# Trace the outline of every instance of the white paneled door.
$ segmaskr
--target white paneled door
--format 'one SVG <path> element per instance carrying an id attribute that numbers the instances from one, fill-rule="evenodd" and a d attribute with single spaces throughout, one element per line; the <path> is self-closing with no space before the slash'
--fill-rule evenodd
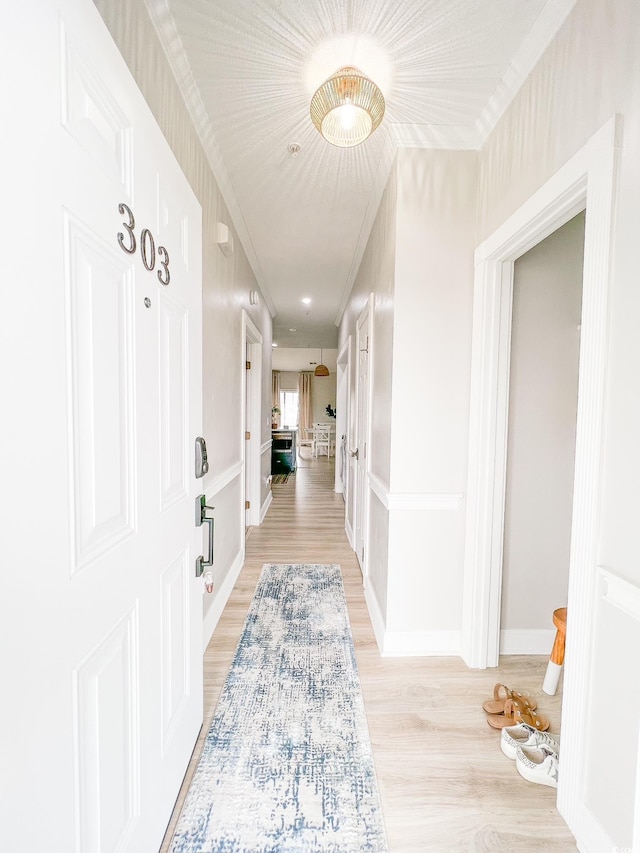
<path id="1" fill-rule="evenodd" d="M 27 853 L 157 853 L 202 720 L 202 588 L 193 568 L 203 545 L 193 520 L 198 483 L 194 475 L 193 440 L 201 431 L 201 210 L 91 0 L 22 0 L 3 18 L 2 84 L 2 304 L 1 529 L 2 591 L 0 607 L 3 700 L 0 704 L 2 848 Z"/>

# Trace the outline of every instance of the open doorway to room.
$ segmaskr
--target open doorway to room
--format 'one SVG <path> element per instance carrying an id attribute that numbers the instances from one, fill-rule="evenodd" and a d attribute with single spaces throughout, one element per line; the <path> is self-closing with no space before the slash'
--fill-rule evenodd
<path id="1" fill-rule="evenodd" d="M 243 456 L 244 478 L 244 523 L 246 532 L 252 527 L 260 524 L 261 500 L 261 421 L 262 399 L 261 377 L 262 373 L 262 336 L 247 314 L 243 310 L 242 321 L 243 362 L 242 367 L 243 401 L 242 423 L 244 455 Z"/>
<path id="2" fill-rule="evenodd" d="M 621 120 L 613 116 L 600 130 L 475 250 L 475 268 L 467 505 L 461 638 L 461 654 L 469 667 L 497 666 L 499 657 L 509 389 L 509 368 L 514 262 L 586 208 L 573 506 L 568 583 L 567 658 L 562 697 L 563 743 L 563 768 L 558 787 L 558 809 L 578 840 L 598 832 L 597 823 L 585 798 L 585 751 L 589 722 L 585 711 L 594 695 L 594 635 L 597 631 L 596 606 L 602 595 L 598 565 L 598 540 L 608 338 L 608 307 L 611 276 L 611 238 L 614 213 Z M 531 578 L 527 596 L 537 592 L 536 578 Z"/>
<path id="3" fill-rule="evenodd" d="M 351 358 L 351 335 L 338 353 L 336 373 L 336 437 L 335 492 L 342 494 L 345 505 L 345 521 L 347 521 L 347 510 L 350 494 L 349 467 L 348 432 L 350 420 L 350 404 L 349 385 Z"/>
<path id="4" fill-rule="evenodd" d="M 509 391 L 500 627 L 500 654 L 549 654 L 555 633 L 550 617 L 555 609 L 566 606 L 568 593 L 579 366 L 585 215 L 583 211 L 515 261 L 514 267 L 509 382 Z"/>

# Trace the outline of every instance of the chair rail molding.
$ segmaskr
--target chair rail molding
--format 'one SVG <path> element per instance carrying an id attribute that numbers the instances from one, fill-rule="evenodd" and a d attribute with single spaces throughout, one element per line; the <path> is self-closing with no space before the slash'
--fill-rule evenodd
<path id="1" fill-rule="evenodd" d="M 219 493 L 235 479 L 243 473 L 244 466 L 242 461 L 238 461 L 207 483 L 205 491 L 207 496 L 207 500 L 209 500 Z"/>
<path id="2" fill-rule="evenodd" d="M 463 497 L 462 493 L 410 493 L 392 492 L 384 482 L 373 473 L 369 471 L 369 482 L 371 490 L 388 511 L 456 511 L 460 509 Z"/>

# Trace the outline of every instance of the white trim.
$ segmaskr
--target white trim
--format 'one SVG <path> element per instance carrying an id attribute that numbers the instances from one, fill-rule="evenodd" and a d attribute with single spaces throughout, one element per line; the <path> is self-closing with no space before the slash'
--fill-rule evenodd
<path id="1" fill-rule="evenodd" d="M 182 45 L 181 39 L 167 0 L 144 0 L 147 11 L 182 95 L 186 107 L 192 120 L 238 236 L 272 317 L 276 316 L 276 310 L 259 263 L 258 257 L 253 245 L 234 189 L 217 142 L 213 128 Z"/>
<path id="2" fill-rule="evenodd" d="M 206 649 L 227 603 L 244 564 L 244 547 L 237 555 L 220 585 L 217 589 L 213 602 L 204 619 L 203 626 L 203 654 Z"/>
<path id="3" fill-rule="evenodd" d="M 354 483 L 353 524 L 354 548 L 364 579 L 367 575 L 367 561 L 369 550 L 369 511 L 370 493 L 369 478 L 370 472 L 372 427 L 371 420 L 371 405 L 373 394 L 374 351 L 373 330 L 374 295 L 372 291 L 356 321 L 355 354 L 354 358 L 356 375 L 355 380 L 355 416 L 354 420 L 355 432 L 354 437 L 359 444 L 356 448 L 357 456 L 353 458 L 355 472 Z M 366 388 L 363 394 L 363 399 L 366 405 L 366 416 L 361 420 L 363 406 L 360 398 L 361 390 L 360 351 L 367 353 L 367 365 Z M 363 478 L 361 500 L 363 505 L 359 507 L 358 498 L 360 472 Z M 366 347 L 361 350 L 362 334 L 366 338 Z M 359 445 L 364 431 L 364 447 Z M 361 545 L 362 554 L 358 554 L 358 549 Z M 363 540 L 358 540 L 359 531 Z M 351 452 L 351 438 L 348 446 Z"/>
<path id="4" fill-rule="evenodd" d="M 350 411 L 349 388 L 351 369 L 351 344 L 352 338 L 350 334 L 337 354 L 336 363 L 336 407 L 337 411 L 336 420 L 335 461 L 334 489 L 336 493 L 345 493 L 345 519 L 347 511 L 348 487 L 348 473 L 349 469 L 347 457 L 345 466 L 347 474 L 343 483 L 343 465 L 341 437 L 347 434 L 350 421 Z"/>
<path id="5" fill-rule="evenodd" d="M 384 645 L 385 624 L 383 615 L 379 605 L 372 586 L 366 577 L 363 584 L 364 595 L 379 652 L 382 653 Z"/>
<path id="6" fill-rule="evenodd" d="M 370 471 L 369 476 L 369 487 L 387 511 L 456 511 L 460 509 L 463 495 L 459 493 L 408 493 L 390 492 L 385 484 L 374 474 Z"/>
<path id="7" fill-rule="evenodd" d="M 387 127 L 390 135 L 398 148 L 439 149 L 454 150 L 479 150 L 483 141 L 477 126 L 431 125 L 421 125 L 397 122 L 388 122 Z"/>
<path id="8" fill-rule="evenodd" d="M 335 320 L 335 325 L 339 327 L 353 288 L 371 233 L 372 228 L 379 210 L 382 197 L 390 176 L 396 153 L 396 147 L 387 136 L 378 161 L 378 167 L 375 173 L 367 206 L 358 234 L 357 242 L 353 253 L 348 275 L 345 284 Z"/>
<path id="9" fill-rule="evenodd" d="M 500 631 L 500 655 L 550 655 L 555 638 L 555 630 L 551 629 L 505 629 Z"/>
<path id="10" fill-rule="evenodd" d="M 482 146 L 545 51 L 576 4 L 577 0 L 547 0 L 539 15 L 504 75 L 493 95 L 477 120 L 475 129 L 479 142 L 478 149 Z"/>
<path id="11" fill-rule="evenodd" d="M 262 486 L 262 457 L 260 444 L 262 415 L 262 335 L 245 310 L 242 308 L 242 350 L 241 363 L 243 462 L 246 468 L 248 460 L 248 485 L 246 471 L 243 480 L 243 494 L 241 504 L 243 516 L 243 525 L 255 526 L 260 524 L 260 510 Z M 249 422 L 245 423 L 247 412 L 247 383 L 249 396 Z M 247 355 L 251 364 L 251 370 L 247 371 L 245 364 Z M 251 439 L 244 439 L 245 430 L 249 431 Z M 245 511 L 245 500 L 249 500 L 250 508 Z"/>
<path id="12" fill-rule="evenodd" d="M 269 490 L 266 498 L 264 502 L 261 507 L 260 516 L 260 525 L 263 521 L 272 502 L 273 498 L 271 490 Z"/>
<path id="13" fill-rule="evenodd" d="M 205 490 L 206 495 L 208 500 L 212 498 L 219 493 L 234 480 L 243 473 L 244 467 L 242 461 L 238 461 L 212 480 L 207 483 Z"/>
<path id="14" fill-rule="evenodd" d="M 335 322 L 339 326 L 354 284 L 398 147 L 467 150 L 479 150 L 548 46 L 575 4 L 576 0 L 547 0 L 546 4 L 474 126 L 419 125 L 408 123 L 393 123 L 388 126 L 370 196 L 343 291 Z M 167 0 L 144 0 L 146 8 L 186 105 L 236 230 L 272 317 L 277 314 L 232 183 L 217 142 L 213 128 L 182 45 L 181 39 Z"/>
<path id="15" fill-rule="evenodd" d="M 604 568 L 599 566 L 598 571 L 601 590 L 601 598 L 631 617 L 640 621 L 640 587 Z"/>
<path id="16" fill-rule="evenodd" d="M 352 526 L 348 518 L 346 518 L 345 523 L 345 534 L 346 532 L 348 542 L 352 550 L 355 550 L 355 546 Z"/>
<path id="17" fill-rule="evenodd" d="M 553 176 L 477 249 L 474 293 L 471 392 L 462 628 L 462 656 L 469 667 L 496 666 L 498 659 L 506 457 L 506 421 L 508 409 L 509 350 L 514 259 L 564 223 L 579 209 L 587 207 L 584 251 L 583 294 L 573 508 L 569 575 L 567 653 L 570 665 L 565 667 L 563 705 L 563 770 L 558 787 L 558 808 L 576 838 L 583 837 L 588 819 L 582 783 L 584 761 L 585 715 L 591 667 L 590 640 L 593 631 L 598 532 L 600 528 L 601 456 L 608 335 L 608 302 L 611 271 L 610 257 L 616 193 L 619 126 L 615 115 Z M 579 654 L 569 655 L 570 648 L 580 649 Z"/>
<path id="18" fill-rule="evenodd" d="M 268 452 L 270 452 L 272 445 L 272 439 L 269 439 L 269 440 L 263 443 L 260 448 L 260 454 L 261 456 Z"/>
<path id="19" fill-rule="evenodd" d="M 379 652 L 382 657 L 441 656 L 460 656 L 460 631 L 388 631 L 377 599 L 370 581 L 365 577 L 364 588 L 364 595 Z"/>
<path id="20" fill-rule="evenodd" d="M 442 631 L 385 631 L 381 657 L 399 657 L 460 656 L 460 631 L 444 630 Z"/>

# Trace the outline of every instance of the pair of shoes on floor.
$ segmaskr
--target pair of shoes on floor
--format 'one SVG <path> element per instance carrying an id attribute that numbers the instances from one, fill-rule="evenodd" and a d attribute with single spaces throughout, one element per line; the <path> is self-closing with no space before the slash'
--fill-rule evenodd
<path id="1" fill-rule="evenodd" d="M 558 784 L 559 756 L 559 737 L 533 727 L 525 723 L 520 723 L 514 726 L 507 726 L 502 729 L 500 746 L 503 753 L 510 759 L 515 760 L 517 770 L 522 777 L 531 782 L 557 788 Z"/>
<path id="2" fill-rule="evenodd" d="M 536 712 L 536 704 L 534 699 L 518 691 L 512 690 L 505 685 L 497 683 L 494 688 L 494 699 L 483 702 L 483 708 L 488 714 L 487 721 L 490 726 L 497 729 L 520 724 L 527 724 L 539 731 L 546 731 L 549 727 L 549 720 Z"/>

